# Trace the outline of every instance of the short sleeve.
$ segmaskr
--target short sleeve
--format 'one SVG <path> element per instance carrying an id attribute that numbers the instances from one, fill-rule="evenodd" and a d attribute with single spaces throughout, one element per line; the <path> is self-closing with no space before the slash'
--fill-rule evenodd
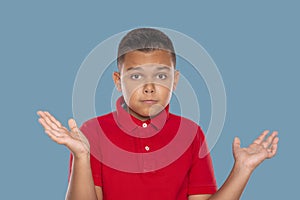
<path id="1" fill-rule="evenodd" d="M 93 179 L 95 186 L 102 186 L 102 165 L 100 161 L 95 158 L 91 153 L 90 156 L 90 162 Z M 95 126 L 93 129 L 93 122 L 92 124 L 90 119 L 89 121 L 83 124 L 80 128 L 80 130 L 86 135 L 87 133 L 88 135 L 90 131 L 96 131 Z M 72 170 L 73 156 L 71 152 L 70 157 L 69 166 L 69 170 L 68 181 L 70 181 L 71 174 Z"/>
<path id="2" fill-rule="evenodd" d="M 210 154 L 208 150 L 207 145 L 205 140 L 205 136 L 202 131 L 200 127 L 199 128 L 197 134 L 194 141 L 193 142 L 192 146 L 193 152 L 193 162 L 190 170 L 189 177 L 189 182 L 188 193 L 189 195 L 204 194 L 212 194 L 216 192 L 217 190 L 216 179 L 215 181 L 214 171 Z M 200 149 L 202 153 L 200 155 Z"/>

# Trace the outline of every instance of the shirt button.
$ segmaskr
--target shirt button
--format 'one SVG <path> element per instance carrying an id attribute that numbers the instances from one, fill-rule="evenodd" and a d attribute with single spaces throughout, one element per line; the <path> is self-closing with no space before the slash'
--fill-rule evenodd
<path id="1" fill-rule="evenodd" d="M 145 146 L 145 150 L 148 151 L 150 150 L 150 147 L 149 146 Z"/>
<path id="2" fill-rule="evenodd" d="M 142 126 L 144 128 L 148 127 L 147 126 L 147 123 L 143 123 Z"/>

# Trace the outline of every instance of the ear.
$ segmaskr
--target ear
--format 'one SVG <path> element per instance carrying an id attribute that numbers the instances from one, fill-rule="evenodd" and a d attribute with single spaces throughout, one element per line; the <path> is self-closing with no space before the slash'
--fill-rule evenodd
<path id="1" fill-rule="evenodd" d="M 179 80 L 180 74 L 181 73 L 177 70 L 175 70 L 174 74 L 175 72 L 174 77 L 173 90 L 176 90 L 177 85 Z"/>
<path id="2" fill-rule="evenodd" d="M 112 76 L 114 83 L 118 91 L 121 92 L 121 82 L 120 73 L 118 72 L 114 72 Z"/>

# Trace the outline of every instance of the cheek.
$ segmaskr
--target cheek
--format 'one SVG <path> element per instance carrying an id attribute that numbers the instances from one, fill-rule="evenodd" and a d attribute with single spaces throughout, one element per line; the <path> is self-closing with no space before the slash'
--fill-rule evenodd
<path id="1" fill-rule="evenodd" d="M 172 88 L 168 85 L 163 85 L 161 84 L 157 86 L 157 91 L 163 95 L 167 95 L 171 93 L 172 92 Z"/>
<path id="2" fill-rule="evenodd" d="M 172 90 L 169 90 L 171 89 L 163 86 L 161 86 L 157 88 L 157 92 L 162 99 L 160 100 L 164 100 L 162 101 L 168 103 L 168 101 L 169 101 L 172 94 Z"/>
<path id="3" fill-rule="evenodd" d="M 169 80 L 164 82 L 160 82 L 158 85 L 159 88 L 165 93 L 171 93 L 173 89 L 173 79 L 171 79 Z"/>
<path id="4" fill-rule="evenodd" d="M 139 87 L 135 85 L 129 84 L 122 84 L 122 93 L 124 97 L 127 102 L 125 103 L 129 103 L 129 101 L 131 101 L 140 93 L 141 87 Z"/>

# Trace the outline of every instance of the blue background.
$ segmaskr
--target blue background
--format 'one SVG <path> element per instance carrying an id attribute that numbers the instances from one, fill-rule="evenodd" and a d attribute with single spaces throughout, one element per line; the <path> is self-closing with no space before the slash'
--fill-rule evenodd
<path id="1" fill-rule="evenodd" d="M 150 26 L 170 28 L 181 32 L 193 38 L 206 49 L 217 65 L 223 78 L 227 94 L 227 116 L 222 134 L 212 152 L 213 161 L 218 185 L 221 186 L 231 169 L 233 162 L 231 147 L 232 139 L 237 135 L 241 138 L 243 147 L 247 145 L 264 129 L 278 130 L 280 134 L 280 142 L 278 154 L 275 158 L 265 161 L 253 174 L 243 194 L 242 199 L 286 199 L 298 196 L 300 174 L 299 153 L 299 133 L 298 128 L 300 107 L 299 82 L 300 66 L 299 55 L 300 35 L 299 22 L 300 14 L 298 1 L 253 1 L 249 2 L 233 1 L 199 1 L 174 3 L 174 1 L 112 1 L 108 2 L 92 1 L 0 1 L 0 44 L 1 130 L 0 199 L 64 199 L 67 186 L 68 162 L 69 154 L 67 149 L 52 142 L 44 133 L 37 121 L 36 111 L 40 109 L 48 110 L 66 125 L 68 118 L 72 117 L 72 90 L 77 71 L 84 59 L 92 49 L 102 41 L 114 34 L 140 26 Z M 111 109 L 101 102 L 100 91 L 97 95 L 97 115 L 107 112 Z M 206 130 L 210 113 L 208 109 L 203 108 L 203 126 Z"/>

